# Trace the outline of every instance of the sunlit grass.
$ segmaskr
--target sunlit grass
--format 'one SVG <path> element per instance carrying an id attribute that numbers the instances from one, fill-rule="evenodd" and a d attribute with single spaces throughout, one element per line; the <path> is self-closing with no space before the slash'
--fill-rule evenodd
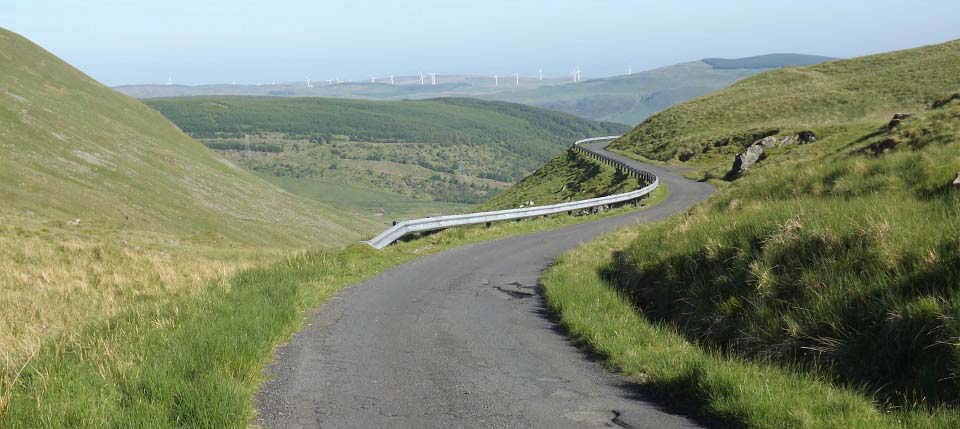
<path id="1" fill-rule="evenodd" d="M 218 253 L 211 248 L 144 250 L 137 251 L 98 241 L 72 243 L 63 251 L 56 242 L 44 242 L 34 237 L 11 237 L 6 241 L 28 253 L 35 247 L 44 257 L 17 257 L 13 271 L 16 281 L 0 291 L 1 302 L 16 303 L 5 317 L 22 331 L 15 335 L 0 337 L 8 351 L 0 371 L 0 426 L 13 427 L 135 426 L 140 427 L 197 426 L 245 426 L 253 416 L 251 399 L 261 381 L 261 371 L 275 347 L 301 326 L 305 312 L 319 306 L 336 291 L 405 261 L 467 243 L 541 231 L 625 213 L 635 208 L 628 206 L 589 216 L 556 215 L 530 220 L 451 229 L 396 244 L 378 252 L 361 243 L 341 249 L 300 253 L 278 252 L 271 254 Z M 667 188 L 656 191 L 643 205 L 650 206 L 665 199 Z M 37 284 L 43 273 L 56 273 L 47 284 Z M 42 288 L 47 293 L 16 292 Z M 75 285 L 66 289 L 58 287 L 67 283 Z"/>
<path id="2" fill-rule="evenodd" d="M 751 361 L 729 356 L 689 341 L 670 323 L 657 321 L 635 305 L 631 297 L 605 278 L 617 255 L 627 244 L 650 239 L 649 232 L 655 227 L 627 228 L 567 253 L 541 279 L 549 305 L 567 332 L 576 342 L 601 356 L 605 364 L 637 380 L 671 409 L 692 415 L 719 427 L 783 428 L 951 428 L 960 424 L 960 414 L 953 410 L 936 411 L 903 409 L 880 410 L 868 390 L 839 387 L 821 376 L 797 369 L 786 368 L 763 360 Z"/>

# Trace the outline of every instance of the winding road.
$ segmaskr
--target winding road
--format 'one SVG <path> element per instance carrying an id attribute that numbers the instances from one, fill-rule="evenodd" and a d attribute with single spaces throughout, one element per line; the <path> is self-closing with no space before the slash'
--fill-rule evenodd
<path id="1" fill-rule="evenodd" d="M 564 251 L 623 225 L 657 220 L 685 210 L 713 193 L 711 185 L 689 181 L 663 168 L 644 164 L 602 150 L 603 143 L 590 147 L 658 175 L 671 191 L 666 201 L 648 209 L 555 230 L 469 245 L 427 256 L 389 270 L 339 294 L 309 318 L 306 327 L 278 350 L 275 362 L 266 369 L 267 380 L 255 399 L 259 424 L 266 427 L 587 427 L 592 426 L 669 428 L 698 427 L 693 421 L 661 410 L 629 379 L 608 372 L 569 342 L 549 318 L 536 285 L 541 272 Z"/>

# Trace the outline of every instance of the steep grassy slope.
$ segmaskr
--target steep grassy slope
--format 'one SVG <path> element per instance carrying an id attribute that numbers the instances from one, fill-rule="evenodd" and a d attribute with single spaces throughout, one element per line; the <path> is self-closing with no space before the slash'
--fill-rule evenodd
<path id="1" fill-rule="evenodd" d="M 753 142 L 752 135 L 775 130 L 785 132 L 815 127 L 822 128 L 857 120 L 877 121 L 887 119 L 898 110 L 914 110 L 928 106 L 932 101 L 957 87 L 957 52 L 960 47 L 960 40 L 944 44 L 844 61 L 831 62 L 805 68 L 777 70 L 744 80 L 728 88 L 665 111 L 646 120 L 625 137 L 613 143 L 612 148 L 658 160 L 693 159 L 717 153 L 728 155 Z"/>
<path id="2" fill-rule="evenodd" d="M 960 169 L 960 72 L 960 41 L 797 69 L 773 71 L 743 81 L 727 89 L 658 114 L 615 143 L 622 151 L 660 160 L 690 159 L 711 176 L 730 168 L 730 155 L 766 133 L 786 134 L 810 128 L 819 136 L 815 143 L 770 149 L 759 163 L 690 214 L 660 224 L 637 227 L 627 242 L 611 243 L 600 267 L 567 266 L 553 284 L 567 284 L 577 270 L 596 270 L 588 276 L 616 288 L 638 309 L 643 323 L 675 330 L 709 352 L 736 359 L 758 360 L 808 374 L 855 392 L 896 417 L 885 425 L 904 427 L 956 427 L 960 415 L 954 407 L 960 400 L 960 324 L 960 186 L 952 184 Z M 815 398 L 793 399 L 790 395 L 813 395 L 791 387 L 770 393 L 763 378 L 721 375 L 701 360 L 697 371 L 658 388 L 670 394 L 695 392 L 695 409 L 750 427 L 870 427 L 876 416 L 867 413 L 854 424 L 834 405 L 800 405 Z M 623 337 L 599 337 L 588 332 L 611 322 L 603 311 L 575 322 L 579 330 L 622 367 L 647 379 L 658 357 L 631 351 Z M 596 298 L 563 293 L 557 308 Z M 909 110 L 917 114 L 895 126 L 888 125 L 892 112 Z M 753 394 L 764 396 L 764 401 L 744 400 Z"/>
<path id="3" fill-rule="evenodd" d="M 111 91 L 19 36 L 5 31 L 0 34 L 2 63 L 0 67 L 0 137 L 4 156 L 0 160 L 0 194 L 5 202 L 0 209 L 2 216 L 49 220 L 61 224 L 78 217 L 83 224 L 115 229 L 131 229 L 167 232 L 183 236 L 206 234 L 221 235 L 228 239 L 250 243 L 311 242 L 323 236 L 323 241 L 333 245 L 353 236 L 352 232 L 327 218 L 337 216 L 336 212 L 307 204 L 214 156 L 211 152 L 176 129 L 168 120 L 134 100 Z"/>
<path id="4" fill-rule="evenodd" d="M 825 57 L 791 54 L 780 54 L 736 59 L 709 59 L 669 66 L 628 75 L 599 79 L 593 79 L 578 83 L 542 87 L 535 89 L 494 94 L 484 97 L 544 107 L 588 118 L 634 125 L 652 115 L 676 104 L 723 88 L 743 78 L 775 68 L 813 64 L 831 60 Z"/>
<path id="5" fill-rule="evenodd" d="M 263 175 L 281 178 L 275 182 L 293 192 L 336 186 L 348 186 L 405 197 L 413 201 L 433 201 L 463 203 L 480 203 L 509 182 L 516 181 L 581 137 L 616 134 L 627 128 L 622 125 L 589 121 L 561 113 L 515 104 L 464 99 L 438 99 L 418 101 L 384 102 L 338 99 L 221 97 L 206 98 L 152 99 L 147 102 L 192 134 L 237 163 Z M 364 205 L 363 210 L 381 210 L 386 215 L 398 215 L 389 208 Z M 304 195 L 323 198 L 323 192 L 312 192 Z"/>
<path id="6" fill-rule="evenodd" d="M 84 326 L 138 309 L 148 308 L 176 296 L 191 295 L 223 284 L 216 281 L 246 267 L 277 258 L 281 253 L 307 246 L 333 246 L 361 235 L 352 229 L 373 230 L 367 221 L 356 221 L 347 213 L 299 199 L 226 162 L 184 134 L 162 116 L 137 101 L 110 90 L 20 36 L 0 28 L 0 310 L 0 414 L 18 369 L 45 345 L 70 343 Z"/>

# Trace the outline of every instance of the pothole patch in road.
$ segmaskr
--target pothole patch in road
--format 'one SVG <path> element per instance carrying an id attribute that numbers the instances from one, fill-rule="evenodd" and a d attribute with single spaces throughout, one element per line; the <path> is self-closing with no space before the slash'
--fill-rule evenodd
<path id="1" fill-rule="evenodd" d="M 513 282 L 503 286 L 493 286 L 494 289 L 505 294 L 514 299 L 523 299 L 535 296 L 536 292 L 534 288 L 526 286 L 519 282 Z"/>

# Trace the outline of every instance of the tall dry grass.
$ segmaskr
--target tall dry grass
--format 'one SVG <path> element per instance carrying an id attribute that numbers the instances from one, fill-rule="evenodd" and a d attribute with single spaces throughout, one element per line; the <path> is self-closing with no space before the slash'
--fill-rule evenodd
<path id="1" fill-rule="evenodd" d="M 239 249 L 219 249 L 211 246 L 179 241 L 159 236 L 127 233 L 124 240 L 102 231 L 92 231 L 79 227 L 50 228 L 34 224 L 33 228 L 0 226 L 0 414 L 23 367 L 46 343 L 55 339 L 66 344 L 75 344 L 82 333 L 82 328 L 94 322 L 107 320 L 138 308 L 156 307 L 177 296 L 192 295 L 210 288 L 228 287 L 227 279 L 239 271 L 275 257 L 270 252 Z M 30 221 L 8 219 L 3 224 L 25 225 Z"/>

